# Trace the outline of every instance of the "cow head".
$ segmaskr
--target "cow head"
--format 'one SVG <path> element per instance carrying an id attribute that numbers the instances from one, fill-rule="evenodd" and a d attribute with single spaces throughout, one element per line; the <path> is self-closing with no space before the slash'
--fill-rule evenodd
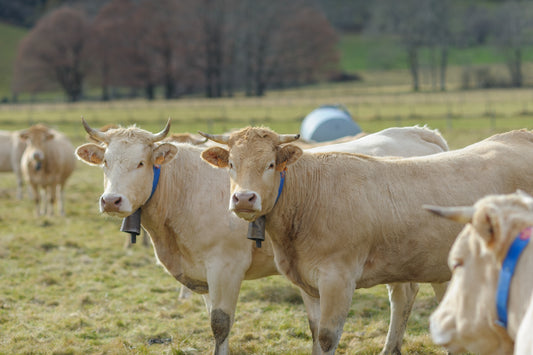
<path id="1" fill-rule="evenodd" d="M 497 326 L 496 293 L 501 265 L 510 245 L 518 233 L 532 223 L 533 198 L 521 192 L 513 194 L 488 196 L 480 200 L 472 207 L 447 208 L 432 206 L 425 207 L 440 216 L 457 221 L 468 223 L 458 236 L 449 253 L 449 266 L 452 271 L 452 278 L 444 298 L 430 318 L 430 330 L 434 342 L 444 346 L 453 353 L 467 350 L 476 353 L 498 354 L 512 353 L 512 341 L 503 327 Z"/>
<path id="2" fill-rule="evenodd" d="M 19 132 L 19 136 L 22 141 L 26 143 L 26 148 L 24 154 L 24 160 L 35 172 L 39 172 L 42 168 L 42 165 L 45 159 L 45 147 L 46 143 L 54 138 L 54 133 L 47 127 L 41 124 L 37 124 L 23 131 Z"/>
<path id="3" fill-rule="evenodd" d="M 280 135 L 268 129 L 248 127 L 227 136 L 218 136 L 205 134 L 200 132 L 203 136 L 216 142 L 228 145 L 229 150 L 219 147 L 212 147 L 202 152 L 202 158 L 209 163 L 220 168 L 228 168 L 231 182 L 231 193 L 229 209 L 238 216 L 249 221 L 253 221 L 260 216 L 267 214 L 273 207 L 277 199 L 280 182 L 280 173 L 297 160 L 302 154 L 301 148 L 293 145 L 283 145 L 299 138 L 299 135 Z"/>
<path id="4" fill-rule="evenodd" d="M 161 132 L 154 134 L 135 127 L 111 129 L 105 132 L 91 128 L 82 118 L 82 123 L 91 138 L 100 142 L 102 144 L 89 143 L 82 145 L 76 149 L 76 154 L 79 159 L 90 165 L 102 166 L 104 173 L 104 192 L 100 198 L 100 211 L 121 217 L 125 217 L 131 214 L 147 202 L 151 194 L 154 175 L 153 167 L 171 161 L 177 152 L 177 148 L 172 143 L 157 143 L 167 135 L 170 128 L 170 118 L 165 128 Z"/>

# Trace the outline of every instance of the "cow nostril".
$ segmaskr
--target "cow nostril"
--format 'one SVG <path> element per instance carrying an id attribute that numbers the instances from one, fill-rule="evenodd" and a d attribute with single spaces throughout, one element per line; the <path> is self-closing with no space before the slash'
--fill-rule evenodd
<path id="1" fill-rule="evenodd" d="M 240 202 L 239 201 L 239 199 L 237 195 L 235 193 L 232 198 L 233 198 L 233 202 L 236 203 Z"/>
<path id="2" fill-rule="evenodd" d="M 252 194 L 251 198 L 250 196 L 248 200 L 248 201 L 253 203 L 256 199 L 256 194 Z"/>
<path id="3" fill-rule="evenodd" d="M 122 200 L 121 196 L 120 198 L 119 196 L 114 202 L 114 203 L 116 206 L 120 205 L 120 204 Z"/>

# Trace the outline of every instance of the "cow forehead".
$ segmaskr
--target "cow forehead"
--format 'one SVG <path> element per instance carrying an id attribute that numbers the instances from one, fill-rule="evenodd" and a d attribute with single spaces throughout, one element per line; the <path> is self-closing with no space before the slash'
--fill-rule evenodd
<path id="1" fill-rule="evenodd" d="M 459 259 L 463 260 L 470 257 L 474 257 L 480 253 L 481 241 L 481 237 L 477 236 L 477 232 L 471 224 L 467 224 L 459 234 L 456 239 L 451 249 L 449 255 L 449 260 L 452 265 L 454 260 Z"/>
<path id="2" fill-rule="evenodd" d="M 251 147 L 266 145 L 272 148 L 278 144 L 279 140 L 279 135 L 269 129 L 265 128 L 250 127 L 246 127 L 230 135 L 228 146 L 232 149 L 235 147 L 243 145 L 246 146 L 253 146 Z"/>
<path id="3" fill-rule="evenodd" d="M 113 140 L 108 145 L 105 153 L 106 159 L 111 160 L 126 161 L 138 159 L 145 159 L 152 150 L 152 147 L 144 143 L 138 141 L 126 140 Z"/>

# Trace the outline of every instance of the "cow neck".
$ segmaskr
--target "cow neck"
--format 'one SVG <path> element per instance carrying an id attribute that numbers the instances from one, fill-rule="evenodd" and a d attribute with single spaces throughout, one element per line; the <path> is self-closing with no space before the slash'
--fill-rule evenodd
<path id="1" fill-rule="evenodd" d="M 141 228 L 141 215 L 142 205 L 132 214 L 124 218 L 120 230 L 130 234 L 131 242 L 132 244 L 136 243 L 136 236 L 140 234 Z M 154 164 L 153 169 L 154 176 L 153 179 L 151 193 L 149 197 L 143 206 L 150 201 L 156 190 L 158 185 L 161 169 L 161 165 Z"/>
<path id="2" fill-rule="evenodd" d="M 248 233 L 247 238 L 256 242 L 256 247 L 261 249 L 261 245 L 265 238 L 265 222 L 266 218 L 264 214 L 255 220 L 249 223 Z M 280 182 L 277 197 L 275 201 L 274 206 L 276 205 L 279 199 L 282 192 L 285 180 L 287 168 L 285 167 L 280 173 Z"/>
<path id="3" fill-rule="evenodd" d="M 498 319 L 495 323 L 507 329 L 508 318 L 507 320 L 508 302 L 511 281 L 518 261 L 523 251 L 528 244 L 532 233 L 533 233 L 533 227 L 527 227 L 518 234 L 511 245 L 503 262 L 501 270 L 499 275 L 498 286 L 496 294 L 496 303 Z"/>
<path id="4" fill-rule="evenodd" d="M 283 168 L 285 169 L 280 172 L 280 182 L 278 190 L 277 198 L 276 198 L 274 206 L 276 205 L 279 199 L 283 189 L 286 175 L 287 169 L 288 168 Z"/>
<path id="5" fill-rule="evenodd" d="M 160 176 L 161 168 L 161 166 L 156 164 L 154 164 L 153 169 L 154 176 L 152 184 L 152 188 L 150 196 L 148 199 L 145 203 L 145 204 L 148 203 L 154 194 L 157 188 Z"/>

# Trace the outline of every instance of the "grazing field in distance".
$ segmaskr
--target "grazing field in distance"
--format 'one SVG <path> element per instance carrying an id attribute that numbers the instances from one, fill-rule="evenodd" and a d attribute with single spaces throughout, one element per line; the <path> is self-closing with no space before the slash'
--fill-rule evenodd
<path id="1" fill-rule="evenodd" d="M 185 300 L 178 299 L 180 285 L 156 263 L 153 251 L 139 243 L 129 249 L 124 249 L 125 234 L 119 231 L 121 220 L 100 215 L 97 201 L 103 189 L 102 170 L 79 162 L 66 187 L 66 217 L 34 217 L 33 207 L 26 190 L 22 202 L 15 199 L 15 179 L 14 174 L 0 173 L 0 353 L 109 354 L 208 354 L 213 348 L 210 324 L 202 298 L 197 295 Z M 420 124 L 439 129 L 452 148 L 459 148 L 501 131 L 533 127 L 533 89 L 410 93 L 408 86 L 388 87 L 364 87 L 357 84 L 321 85 L 306 89 L 271 92 L 265 98 L 203 99 L 186 99 L 167 102 L 123 101 L 100 103 L 0 105 L 0 129 L 16 130 L 41 122 L 66 133 L 76 146 L 86 141 L 80 121 L 82 115 L 94 128 L 108 123 L 133 124 L 152 131 L 161 131 L 168 117 L 172 118 L 171 133 L 204 131 L 219 133 L 251 124 L 268 126 L 282 133 L 298 132 L 302 117 L 321 104 L 343 104 L 365 132 L 374 132 L 387 127 Z M 233 354 L 309 354 L 311 349 L 311 339 L 304 308 L 297 289 L 279 275 L 260 280 L 244 282 L 230 339 Z M 389 318 L 388 298 L 385 285 L 355 292 L 351 309 L 338 350 L 338 354 L 374 354 L 379 352 L 385 340 Z M 430 286 L 423 285 L 412 312 L 402 350 L 409 354 L 445 354 L 444 350 L 432 343 L 428 331 L 428 316 L 436 306 Z M 250 243 L 243 235 L 243 243 Z"/>

